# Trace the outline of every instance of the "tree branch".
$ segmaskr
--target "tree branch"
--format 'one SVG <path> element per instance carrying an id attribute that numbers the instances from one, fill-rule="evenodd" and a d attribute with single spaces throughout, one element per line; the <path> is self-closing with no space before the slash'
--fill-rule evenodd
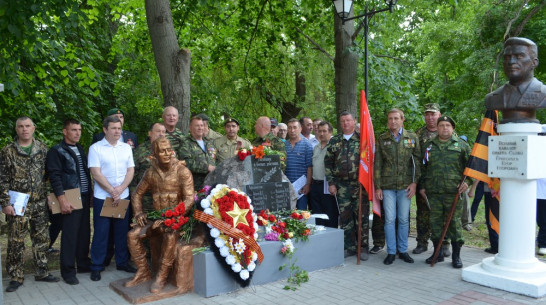
<path id="1" fill-rule="evenodd" d="M 516 28 L 513 33 L 513 36 L 519 36 L 523 30 L 525 26 L 533 16 L 537 13 L 545 6 L 546 6 L 546 0 L 544 0 L 538 5 L 533 8 L 522 21 Z"/>
<path id="2" fill-rule="evenodd" d="M 255 26 L 251 36 L 249 39 L 248 45 L 247 52 L 245 56 L 244 65 L 245 77 L 248 73 L 247 68 L 247 64 L 249 53 L 251 49 L 253 40 L 257 32 L 259 24 L 260 19 L 263 13 L 265 7 L 269 0 L 264 0 L 264 1 L 261 8 L 256 20 Z"/>
<path id="3" fill-rule="evenodd" d="M 512 24 L 519 18 L 522 10 L 527 4 L 529 1 L 530 0 L 525 0 L 520 7 L 516 14 L 514 18 L 509 21 L 508 25 L 503 38 L 504 38 L 505 41 L 509 36 L 508 36 L 510 32 Z"/>
<path id="4" fill-rule="evenodd" d="M 303 32 L 299 27 L 296 27 L 296 30 L 301 34 L 310 42 L 317 47 L 315 48 L 320 51 L 327 56 L 330 60 L 334 61 L 334 58 L 324 49 L 316 42 L 310 37 Z"/>

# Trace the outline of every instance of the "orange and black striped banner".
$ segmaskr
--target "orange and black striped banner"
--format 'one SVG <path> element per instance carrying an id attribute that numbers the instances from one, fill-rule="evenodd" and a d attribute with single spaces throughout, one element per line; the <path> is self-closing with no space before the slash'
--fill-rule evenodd
<path id="1" fill-rule="evenodd" d="M 490 212 L 489 219 L 492 225 L 492 227 L 498 234 L 499 228 L 499 199 L 498 197 L 500 184 L 498 178 L 492 178 L 488 176 L 488 140 L 489 136 L 497 136 L 498 112 L 496 111 L 487 110 L 483 119 L 467 165 L 464 171 L 464 175 L 487 183 L 491 191 L 493 199 L 490 205 Z"/>

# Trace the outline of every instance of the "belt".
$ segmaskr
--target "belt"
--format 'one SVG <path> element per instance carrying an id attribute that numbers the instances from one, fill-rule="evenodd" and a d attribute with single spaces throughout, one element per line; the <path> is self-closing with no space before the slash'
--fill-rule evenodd
<path id="1" fill-rule="evenodd" d="M 322 185 L 324 182 L 324 180 L 318 180 L 312 179 L 312 184 L 317 184 L 321 183 Z"/>

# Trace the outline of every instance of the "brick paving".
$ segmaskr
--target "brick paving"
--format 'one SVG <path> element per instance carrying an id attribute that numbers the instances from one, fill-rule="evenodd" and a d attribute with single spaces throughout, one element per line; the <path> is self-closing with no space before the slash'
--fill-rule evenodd
<path id="1" fill-rule="evenodd" d="M 369 260 L 357 266 L 355 256 L 347 258 L 342 266 L 310 273 L 310 280 L 295 291 L 284 290 L 285 280 L 275 282 L 260 286 L 251 286 L 232 293 L 208 298 L 193 293 L 146 304 L 171 304 L 175 303 L 194 304 L 334 304 L 402 304 L 406 305 L 419 304 L 427 304 L 458 305 L 463 304 L 482 305 L 491 304 L 496 305 L 519 304 L 546 304 L 546 297 L 537 299 L 461 281 L 461 269 L 452 268 L 450 258 L 432 268 L 423 261 L 432 253 L 430 248 L 428 252 L 413 256 L 415 264 L 408 264 L 398 259 L 391 266 L 385 266 L 382 262 L 386 255 L 385 251 L 370 256 Z M 78 274 L 80 285 L 70 286 L 63 282 L 55 283 L 38 283 L 33 280 L 33 276 L 28 276 L 23 286 L 13 293 L 3 293 L 4 304 L 9 305 L 22 304 L 26 305 L 43 304 L 67 305 L 72 304 L 84 305 L 99 304 L 128 304 L 125 300 L 108 287 L 111 281 L 129 277 L 128 273 L 118 271 L 112 266 L 102 273 L 102 280 L 97 282 L 90 281 L 89 274 Z M 465 266 L 476 264 L 489 255 L 481 249 L 463 247 L 461 255 Z M 410 238 L 410 249 L 415 248 L 415 238 Z M 4 290 L 9 281 L 4 279 Z M 59 277 L 59 271 L 53 273 Z"/>

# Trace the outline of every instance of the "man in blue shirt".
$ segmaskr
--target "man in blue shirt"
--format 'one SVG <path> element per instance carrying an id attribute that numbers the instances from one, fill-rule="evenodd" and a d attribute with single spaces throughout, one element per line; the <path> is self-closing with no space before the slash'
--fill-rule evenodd
<path id="1" fill-rule="evenodd" d="M 308 194 L 310 190 L 312 175 L 312 163 L 313 149 L 310 143 L 301 136 L 301 125 L 297 119 L 292 119 L 288 121 L 288 141 L 285 142 L 287 155 L 286 168 L 285 173 L 289 180 L 293 183 L 302 176 L 306 175 L 306 184 L 300 189 L 299 194 L 304 194 L 298 200 L 296 205 L 297 209 L 303 210 L 307 209 L 308 201 Z"/>

